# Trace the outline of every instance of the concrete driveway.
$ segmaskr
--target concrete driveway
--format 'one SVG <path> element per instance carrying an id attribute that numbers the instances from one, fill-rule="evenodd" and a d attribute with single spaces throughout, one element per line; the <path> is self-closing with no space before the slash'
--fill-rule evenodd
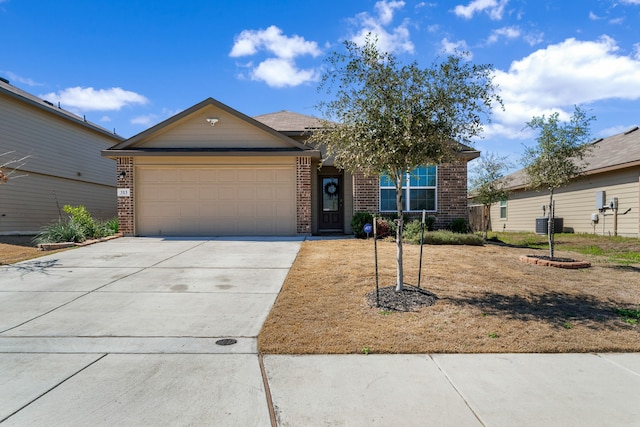
<path id="1" fill-rule="evenodd" d="M 0 421 L 5 420 L 6 425 L 166 425 L 179 424 L 216 425 L 271 425 L 257 352 L 256 337 L 298 252 L 302 239 L 200 239 L 122 238 L 0 268 L 0 371 L 4 373 L 0 385 Z"/>

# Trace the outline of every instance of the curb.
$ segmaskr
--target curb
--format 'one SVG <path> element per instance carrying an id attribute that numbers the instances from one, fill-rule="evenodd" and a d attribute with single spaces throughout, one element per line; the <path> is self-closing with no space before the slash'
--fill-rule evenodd
<path id="1" fill-rule="evenodd" d="M 116 233 L 116 234 L 102 238 L 98 239 L 87 240 L 79 243 L 73 242 L 49 243 L 44 243 L 38 244 L 38 249 L 44 251 L 63 249 L 73 247 L 81 247 L 122 237 L 124 233 Z"/>

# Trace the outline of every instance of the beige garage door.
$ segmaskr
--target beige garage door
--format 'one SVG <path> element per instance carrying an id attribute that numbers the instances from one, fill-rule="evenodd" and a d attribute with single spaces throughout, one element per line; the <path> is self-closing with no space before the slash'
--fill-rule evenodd
<path id="1" fill-rule="evenodd" d="M 136 169 L 136 232 L 140 235 L 209 236 L 232 235 L 293 235 L 296 231 L 296 213 L 295 166 L 215 166 L 209 167 L 171 166 L 163 167 L 141 166 Z"/>

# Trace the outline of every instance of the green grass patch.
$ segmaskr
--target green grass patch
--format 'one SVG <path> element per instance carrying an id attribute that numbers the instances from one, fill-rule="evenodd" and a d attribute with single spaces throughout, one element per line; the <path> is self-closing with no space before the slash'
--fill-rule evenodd
<path id="1" fill-rule="evenodd" d="M 622 318 L 625 322 L 629 324 L 636 325 L 640 322 L 640 309 L 615 308 L 614 312 Z M 640 304 L 639 307 L 640 308 Z"/>
<path id="2" fill-rule="evenodd" d="M 616 236 L 603 236 L 590 234 L 558 233 L 555 236 L 555 249 L 574 252 L 586 255 L 602 257 L 606 257 L 608 262 L 621 265 L 640 264 L 640 239 L 636 238 Z M 509 245 L 534 249 L 548 249 L 547 235 L 519 232 L 489 233 L 489 241 L 501 242 Z"/>

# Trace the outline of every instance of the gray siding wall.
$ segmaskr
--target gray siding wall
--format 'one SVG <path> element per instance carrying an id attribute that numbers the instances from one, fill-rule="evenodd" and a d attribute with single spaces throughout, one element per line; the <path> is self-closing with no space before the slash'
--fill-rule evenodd
<path id="1" fill-rule="evenodd" d="M 0 186 L 0 233 L 32 234 L 38 231 L 42 226 L 57 220 L 60 215 L 58 207 L 61 211 L 64 205 L 84 205 L 95 218 L 106 219 L 116 216 L 116 190 L 110 186 L 77 181 L 29 172 L 27 177 L 21 177 Z"/>
<path id="2" fill-rule="evenodd" d="M 564 227 L 569 228 L 578 233 L 593 233 L 594 229 L 591 219 L 591 213 L 598 213 L 595 206 L 596 191 L 605 191 L 607 201 L 617 196 L 619 202 L 619 214 L 631 208 L 630 212 L 625 215 L 618 215 L 618 234 L 623 236 L 638 237 L 640 233 L 640 167 L 636 167 L 589 176 L 582 177 L 566 187 L 556 191 L 554 197 L 556 208 L 556 216 L 564 218 Z M 535 218 L 543 216 L 541 206 L 549 203 L 549 192 L 517 191 L 512 193 L 507 203 L 507 219 L 500 219 L 500 213 L 499 204 L 493 205 L 491 211 L 492 231 L 535 231 Z M 613 234 L 613 217 L 607 215 L 605 219 L 599 212 L 599 223 L 595 225 L 595 233 L 600 234 Z M 606 214 L 613 213 L 609 209 Z"/>
<path id="3" fill-rule="evenodd" d="M 0 93 L 0 153 L 15 151 L 0 161 L 29 156 L 21 170 L 26 176 L 12 180 L 0 186 L 0 234 L 35 231 L 58 217 L 53 191 L 57 194 L 61 208 L 65 204 L 85 205 L 94 216 L 102 218 L 116 216 L 116 166 L 113 160 L 101 157 L 100 151 L 121 141 L 90 129 Z"/>

